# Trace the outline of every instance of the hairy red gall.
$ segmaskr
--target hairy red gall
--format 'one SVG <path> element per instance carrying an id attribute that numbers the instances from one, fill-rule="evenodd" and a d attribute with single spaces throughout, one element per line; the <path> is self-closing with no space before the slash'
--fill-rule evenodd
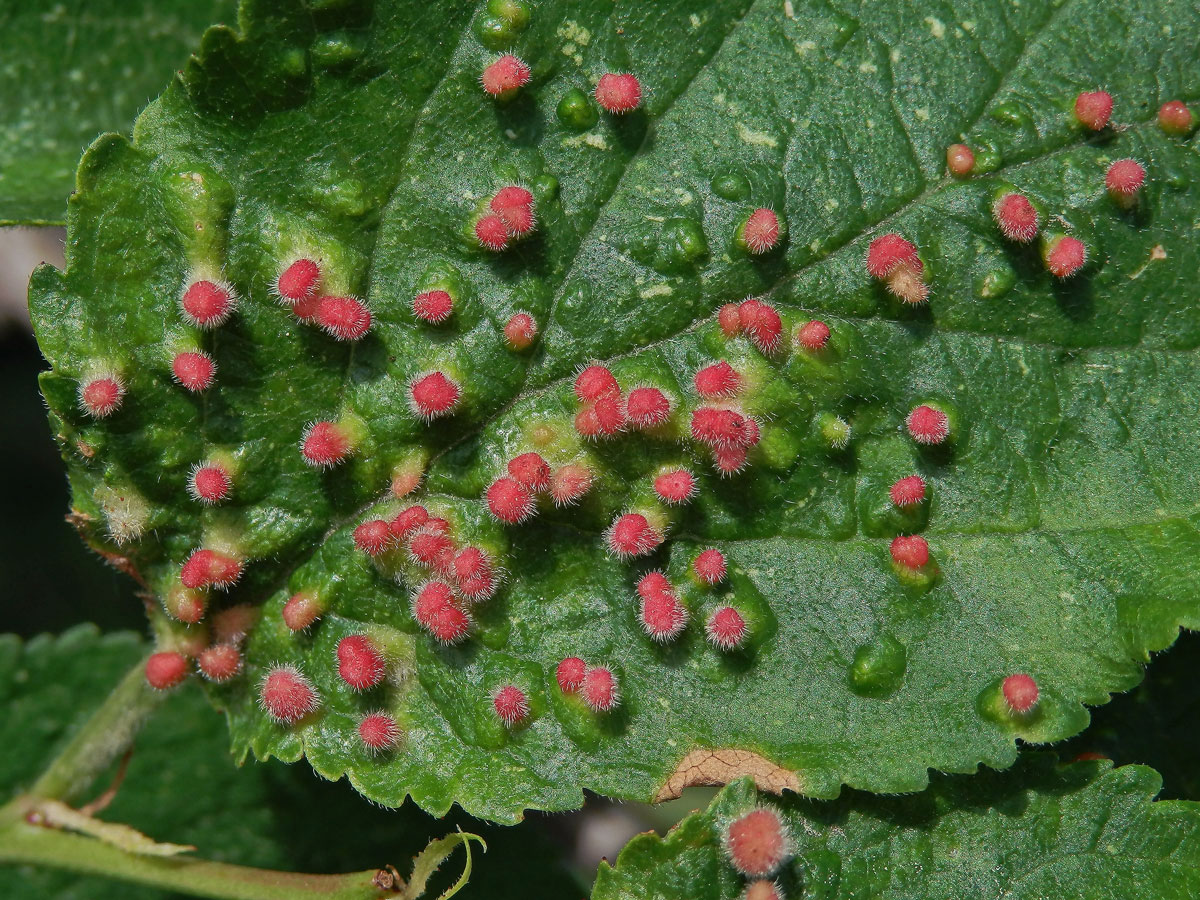
<path id="1" fill-rule="evenodd" d="M 93 377 L 81 383 L 78 390 L 78 399 L 80 407 L 87 414 L 95 418 L 105 418 L 119 409 L 125 396 L 125 387 L 123 382 L 116 374 L 106 374 Z"/>
<path id="2" fill-rule="evenodd" d="M 1048 240 L 1043 247 L 1043 258 L 1047 270 L 1057 278 L 1065 279 L 1075 275 L 1087 262 L 1087 249 L 1085 244 L 1077 238 L 1067 235 L 1059 235 Z"/>
<path id="3" fill-rule="evenodd" d="M 359 723 L 357 730 L 358 737 L 363 746 L 372 754 L 382 753 L 395 747 L 400 742 L 400 731 L 396 721 L 392 716 L 382 712 L 374 712 L 365 716 Z"/>
<path id="4" fill-rule="evenodd" d="M 1021 243 L 1026 243 L 1033 240 L 1038 232 L 1039 225 L 1037 212 L 1027 197 L 1018 193 L 1008 193 L 997 199 L 992 208 L 993 217 L 1002 233 L 1007 239 Z"/>
<path id="5" fill-rule="evenodd" d="M 187 351 L 176 354 L 172 361 L 172 378 L 188 391 L 197 392 L 207 390 L 215 381 L 216 365 L 211 356 L 202 351 Z"/>
<path id="6" fill-rule="evenodd" d="M 389 523 L 389 529 L 396 538 L 403 540 L 427 522 L 429 517 L 426 507 L 419 505 L 412 505 L 399 512 Z"/>
<path id="7" fill-rule="evenodd" d="M 601 397 L 582 408 L 576 415 L 574 421 L 575 430 L 582 436 L 588 438 L 611 438 L 622 431 L 627 423 L 626 404 L 619 394 Z"/>
<path id="8" fill-rule="evenodd" d="M 767 807 L 759 807 L 737 818 L 728 825 L 723 834 L 723 846 L 730 861 L 739 872 L 750 877 L 762 878 L 774 874 L 791 855 L 789 834 L 777 812 Z"/>
<path id="9" fill-rule="evenodd" d="M 627 513 L 618 517 L 605 532 L 605 541 L 610 553 L 620 559 L 626 559 L 645 555 L 652 552 L 662 543 L 663 537 L 649 522 L 645 516 L 639 513 Z"/>
<path id="10" fill-rule="evenodd" d="M 495 713 L 504 725 L 511 727 L 521 723 L 528 718 L 530 711 L 529 701 L 525 693 L 519 688 L 513 685 L 505 685 L 494 691 L 492 695 L 492 704 Z"/>
<path id="11" fill-rule="evenodd" d="M 348 296 L 326 296 L 321 298 L 318 304 L 315 319 L 322 329 L 337 340 L 352 341 L 361 339 L 370 330 L 372 323 L 371 313 L 363 303 L 356 298 Z"/>
<path id="12" fill-rule="evenodd" d="M 201 652 L 197 658 L 197 665 L 201 675 L 206 679 L 215 683 L 223 683 L 233 678 L 242 670 L 242 656 L 239 650 L 234 645 L 227 643 L 221 643 L 210 646 Z"/>
<path id="13" fill-rule="evenodd" d="M 618 115 L 626 114 L 638 108 L 642 101 L 642 91 L 640 83 L 636 76 L 629 74 L 606 73 L 599 78 L 594 94 L 597 103 L 607 112 Z"/>
<path id="14" fill-rule="evenodd" d="M 183 292 L 180 299 L 180 306 L 185 319 L 194 326 L 203 329 L 218 327 L 228 320 L 236 306 L 236 296 L 231 286 L 222 282 L 216 282 L 208 280 L 197 280 L 188 285 Z"/>
<path id="15" fill-rule="evenodd" d="M 510 236 L 518 238 L 526 236 L 536 228 L 536 215 L 533 196 L 525 187 L 513 185 L 501 189 L 489 202 L 489 209 L 503 221 Z"/>
<path id="16" fill-rule="evenodd" d="M 547 489 L 550 484 L 551 468 L 544 458 L 536 452 L 528 452 L 519 455 L 507 463 L 507 473 L 525 487 L 533 491 L 541 491 Z"/>
<path id="17" fill-rule="evenodd" d="M 531 77 L 530 67 L 521 59 L 511 54 L 505 54 L 486 66 L 480 76 L 480 82 L 485 92 L 496 98 L 506 98 L 511 96 L 520 88 L 528 83 Z"/>
<path id="18" fill-rule="evenodd" d="M 1146 172 L 1144 167 L 1137 161 L 1131 158 L 1125 158 L 1113 162 L 1107 170 L 1105 180 L 1106 189 L 1115 199 L 1126 201 L 1133 199 L 1138 193 L 1145 182 Z"/>
<path id="19" fill-rule="evenodd" d="M 715 585 L 720 583 L 725 579 L 727 568 L 726 560 L 722 552 L 714 548 L 710 548 L 701 552 L 693 562 L 693 571 L 700 580 L 709 585 Z"/>
<path id="20" fill-rule="evenodd" d="M 319 421 L 307 426 L 301 438 L 301 454 L 306 463 L 315 467 L 326 468 L 331 467 L 343 461 L 350 455 L 354 448 L 350 435 L 345 427 L 331 421 Z"/>
<path id="21" fill-rule="evenodd" d="M 874 238 L 869 245 L 866 258 L 866 268 L 871 277 L 878 279 L 885 279 L 903 265 L 920 270 L 922 265 L 919 259 L 916 246 L 898 233 L 887 233 Z"/>
<path id="22" fill-rule="evenodd" d="M 448 292 L 438 289 L 434 289 L 417 294 L 413 299 L 412 306 L 414 314 L 418 319 L 431 324 L 439 324 L 445 321 L 451 316 L 454 306 L 453 298 Z"/>
<path id="23" fill-rule="evenodd" d="M 726 337 L 731 338 L 742 334 L 742 328 L 739 304 L 724 304 L 719 308 L 717 319 L 719 328 Z"/>
<path id="24" fill-rule="evenodd" d="M 630 391 L 625 406 L 626 415 L 630 424 L 638 428 L 651 428 L 661 425 L 669 419 L 672 407 L 670 399 L 663 391 L 655 387 L 639 386 Z"/>
<path id="25" fill-rule="evenodd" d="M 908 569 L 920 569 L 928 563 L 930 556 L 927 540 L 919 535 L 901 535 L 894 538 L 890 545 L 890 553 L 893 560 L 896 564 Z"/>
<path id="26" fill-rule="evenodd" d="M 748 626 L 743 616 L 733 606 L 723 606 L 714 611 L 708 619 L 705 628 L 706 635 L 711 644 L 722 650 L 731 650 L 739 648 L 744 642 L 748 633 Z"/>
<path id="27" fill-rule="evenodd" d="M 336 653 L 339 677 L 354 691 L 363 691 L 376 686 L 382 681 L 386 673 L 386 663 L 383 656 L 368 636 L 363 634 L 354 634 L 342 638 L 337 645 Z"/>
<path id="28" fill-rule="evenodd" d="M 471 628 L 471 617 L 454 600 L 453 591 L 449 585 L 439 581 L 431 581 L 420 587 L 413 598 L 412 611 L 415 619 L 428 633 L 441 643 L 449 645 L 455 644 L 465 638 Z"/>
<path id="29" fill-rule="evenodd" d="M 514 478 L 505 476 L 497 479 L 489 486 L 485 494 L 488 510 L 495 519 L 508 524 L 518 524 L 529 518 L 534 512 L 534 499 L 530 489 Z"/>
<path id="30" fill-rule="evenodd" d="M 695 374 L 693 380 L 696 391 L 701 396 L 708 399 L 733 397 L 738 393 L 741 385 L 741 375 L 727 362 L 722 360 L 699 369 Z"/>
<path id="31" fill-rule="evenodd" d="M 206 594 L 198 590 L 185 588 L 181 585 L 173 585 L 168 591 L 163 603 L 164 609 L 168 615 L 177 620 L 189 624 L 195 624 L 202 620 L 207 610 L 208 604 L 208 598 Z"/>
<path id="32" fill-rule="evenodd" d="M 551 476 L 550 495 L 554 503 L 558 506 L 570 505 L 575 503 L 590 489 L 593 478 L 592 472 L 588 467 L 578 464 L 567 464 L 555 470 Z"/>
<path id="33" fill-rule="evenodd" d="M 926 483 L 920 475 L 911 475 L 898 480 L 889 488 L 889 495 L 892 502 L 896 507 L 901 508 L 909 507 L 924 501 L 926 494 Z"/>
<path id="34" fill-rule="evenodd" d="M 584 682 L 587 667 L 583 659 L 576 657 L 565 657 L 558 665 L 556 669 L 556 680 L 561 690 L 565 693 L 575 693 L 580 689 Z"/>
<path id="35" fill-rule="evenodd" d="M 481 247 L 488 250 L 498 252 L 507 248 L 510 237 L 508 227 L 501 217 L 493 213 L 482 216 L 475 222 L 474 231 L 476 240 Z"/>
<path id="36" fill-rule="evenodd" d="M 586 705 L 595 712 L 608 712 L 618 706 L 620 701 L 619 686 L 615 676 L 607 667 L 598 666 L 588 669 L 585 675 L 580 690 L 580 694 Z"/>
<path id="37" fill-rule="evenodd" d="M 673 640 L 679 636 L 686 626 L 688 617 L 687 611 L 673 593 L 666 591 L 658 591 L 639 597 L 639 621 L 644 632 L 655 641 L 664 642 Z"/>
<path id="38" fill-rule="evenodd" d="M 413 562 L 445 574 L 451 570 L 456 549 L 453 539 L 441 528 L 437 527 L 438 520 L 432 519 L 410 536 L 408 544 L 409 556 Z"/>
<path id="39" fill-rule="evenodd" d="M 654 480 L 654 490 L 658 497 L 669 505 L 677 505 L 685 503 L 692 499 L 697 491 L 697 484 L 695 476 L 688 469 L 678 468 L 659 473 Z"/>
<path id="40" fill-rule="evenodd" d="M 763 879 L 759 879 L 749 882 L 746 886 L 739 900 L 783 900 L 782 890 L 777 883 Z"/>
<path id="41" fill-rule="evenodd" d="M 1017 714 L 1025 714 L 1032 710 L 1037 704 L 1039 697 L 1039 689 L 1035 680 L 1027 674 L 1019 673 L 1007 676 L 1003 681 L 1001 688 L 1004 699 L 1010 709 Z"/>
<path id="42" fill-rule="evenodd" d="M 324 612 L 324 605 L 313 595 L 306 592 L 298 592 L 289 598 L 282 609 L 282 617 L 287 627 L 294 632 L 304 631 L 322 616 Z"/>
<path id="43" fill-rule="evenodd" d="M 613 373 L 605 366 L 598 364 L 593 364 L 582 369 L 576 376 L 574 383 L 574 390 L 577 397 L 581 402 L 590 402 L 607 397 L 620 396 L 620 387 Z"/>
<path id="44" fill-rule="evenodd" d="M 192 553 L 181 568 L 180 580 L 184 587 L 192 589 L 214 588 L 226 589 L 232 586 L 241 576 L 243 569 L 241 561 L 229 555 L 210 549 L 200 549 Z"/>
<path id="45" fill-rule="evenodd" d="M 172 651 L 165 651 L 152 654 L 146 661 L 144 672 L 147 683 L 156 690 L 167 690 L 180 684 L 187 676 L 189 667 L 187 659 L 180 653 Z"/>
<path id="46" fill-rule="evenodd" d="M 458 586 L 459 592 L 469 601 L 474 602 L 488 598 L 495 592 L 497 580 L 491 559 L 482 549 L 472 546 L 467 546 L 454 557 L 452 565 L 452 573 Z"/>
<path id="47" fill-rule="evenodd" d="M 1096 131 L 1102 130 L 1109 122 L 1113 109 L 1113 97 L 1107 92 L 1101 91 L 1081 92 L 1076 98 L 1074 104 L 1074 116 L 1077 122 L 1089 130 Z"/>
<path id="48" fill-rule="evenodd" d="M 439 370 L 416 377 L 409 386 L 410 409 L 420 418 L 427 421 L 450 414 L 455 410 L 461 397 L 461 389 L 455 381 Z"/>
<path id="49" fill-rule="evenodd" d="M 780 223 L 777 214 L 769 208 L 758 208 L 752 211 L 739 230 L 738 241 L 750 254 L 759 255 L 770 251 L 778 244 L 781 231 Z"/>
<path id="50" fill-rule="evenodd" d="M 354 529 L 352 537 L 356 548 L 360 551 L 372 557 L 380 555 L 394 546 L 395 537 L 388 522 L 380 519 L 363 522 Z"/>
<path id="51" fill-rule="evenodd" d="M 284 304 L 293 305 L 312 298 L 316 292 L 321 275 L 320 266 L 314 260 L 300 257 L 287 266 L 279 275 L 274 285 L 274 291 Z"/>
<path id="52" fill-rule="evenodd" d="M 272 668 L 262 679 L 259 686 L 259 700 L 261 708 L 278 724 L 293 724 L 313 712 L 318 706 L 319 698 L 316 690 L 310 681 L 293 666 L 285 665 Z"/>
<path id="53" fill-rule="evenodd" d="M 975 154 L 967 145 L 960 143 L 950 144 L 946 151 L 946 165 L 950 174 L 956 177 L 965 177 L 971 174 L 975 166 Z"/>
<path id="54" fill-rule="evenodd" d="M 537 323 L 531 315 L 525 312 L 518 312 L 512 316 L 506 324 L 504 330 L 505 339 L 511 348 L 516 351 L 524 351 L 532 345 L 538 333 Z"/>
<path id="55" fill-rule="evenodd" d="M 797 343 L 804 349 L 811 352 L 815 352 L 825 348 L 829 340 L 831 332 L 827 324 L 819 320 L 812 320 L 803 324 L 796 332 Z"/>
<path id="56" fill-rule="evenodd" d="M 750 297 L 739 304 L 739 318 L 742 330 L 755 346 L 765 354 L 771 355 L 780 348 L 782 341 L 782 321 L 777 311 L 770 305 Z"/>
<path id="57" fill-rule="evenodd" d="M 908 434 L 919 444 L 928 446 L 942 444 L 950 435 L 950 424 L 948 415 L 943 411 L 928 405 L 919 405 L 910 411 L 905 423 Z"/>
<path id="58" fill-rule="evenodd" d="M 194 466 L 189 475 L 187 487 L 188 493 L 193 499 L 206 504 L 215 504 L 228 498 L 232 487 L 232 476 L 225 466 L 217 462 L 211 462 Z"/>

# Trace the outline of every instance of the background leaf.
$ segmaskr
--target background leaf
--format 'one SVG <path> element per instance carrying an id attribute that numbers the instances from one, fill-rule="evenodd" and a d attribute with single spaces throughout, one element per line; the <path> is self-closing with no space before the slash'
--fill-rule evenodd
<path id="1" fill-rule="evenodd" d="M 920 796 L 885 798 L 854 792 L 832 803 L 762 798 L 746 779 L 726 787 L 706 810 L 688 817 L 663 838 L 650 834 L 637 837 L 619 855 L 614 869 L 602 863 L 592 900 L 647 898 L 707 900 L 738 897 L 745 883 L 722 850 L 721 837 L 729 823 L 761 802 L 781 815 L 793 838 L 794 855 L 777 876 L 783 896 L 895 898 L 1005 897 L 1010 898 L 1129 896 L 1149 890 L 1162 899 L 1191 897 L 1200 887 L 1200 807 L 1188 801 L 1152 801 L 1162 782 L 1153 770 L 1135 765 L 1112 770 L 1107 763 L 1080 763 L 1059 767 L 1053 755 L 1028 753 L 1010 772 L 939 778 Z"/>
<path id="2" fill-rule="evenodd" d="M 408 804 L 402 810 L 383 810 L 339 786 L 314 777 L 307 771 L 274 763 L 237 766 L 227 756 L 228 739 L 218 717 L 194 685 L 169 698 L 139 735 L 126 777 L 111 805 L 97 815 L 106 821 L 127 823 L 155 839 L 194 844 L 202 858 L 260 867 L 312 872 L 352 871 L 392 863 L 407 877 L 413 857 L 431 840 L 460 828 L 484 835 L 490 852 L 475 852 L 473 877 L 460 896 L 562 897 L 581 893 L 582 886 L 563 864 L 561 853 L 535 822 L 519 831 L 490 826 L 458 813 L 437 821 Z M 12 636 L 0 636 L 0 703 L 7 712 L 0 724 L 0 740 L 7 749 L 0 757 L 0 798 L 6 801 L 31 783 L 131 666 L 138 664 L 147 650 L 145 642 L 129 632 L 102 636 L 85 624 L 56 637 L 42 636 L 23 644 Z M 0 866 L 0 895 L 13 900 L 53 897 L 57 900 L 162 900 L 165 892 L 40 868 Z M 450 885 L 462 871 L 450 863 L 433 879 L 431 897 Z M 103 777 L 92 790 L 97 795 L 109 784 Z"/>
<path id="3" fill-rule="evenodd" d="M 187 70 L 139 120 L 134 141 L 103 139 L 86 154 L 71 207 L 67 272 L 40 269 L 31 285 L 38 340 L 54 368 L 41 381 L 71 474 L 78 523 L 87 538 L 167 598 L 196 547 L 222 548 L 247 560 L 245 577 L 210 604 L 256 603 L 263 616 L 246 643 L 246 674 L 211 693 L 227 712 L 238 753 L 299 759 L 389 805 L 405 799 L 511 822 L 525 809 L 578 806 L 584 789 L 644 801 L 752 771 L 762 784 L 830 797 L 844 784 L 885 793 L 920 789 L 931 767 L 952 772 L 1013 763 L 1016 740 L 1055 741 L 1083 729 L 1089 705 L 1136 684 L 1148 655 L 1197 622 L 1196 425 L 1198 312 L 1194 282 L 1195 140 L 1164 134 L 1154 122 L 1160 102 L 1200 97 L 1193 57 L 1200 13 L 1184 5 L 1103 2 L 953 3 L 934 15 L 896 3 L 541 3 L 521 28 L 488 7 L 380 1 L 319 6 L 246 3 L 242 31 L 211 30 Z M 439 648 L 411 617 L 410 596 L 429 574 L 395 556 L 373 562 L 352 547 L 353 527 L 401 508 L 388 490 L 398 469 L 429 459 L 420 498 L 459 542 L 488 549 L 509 573 L 461 648 Z M 724 357 L 747 377 L 743 410 L 761 418 L 763 438 L 742 475 L 717 478 L 708 451 L 686 438 L 696 368 Z M 593 444 L 574 433 L 573 369 L 597 356 L 610 362 L 623 389 L 655 383 L 683 404 L 670 428 Z M 537 448 L 555 465 L 586 464 L 597 478 L 584 503 L 511 528 L 489 519 L 479 498 L 514 455 Z M 365 296 L 376 326 L 352 347 L 297 321 L 269 292 L 282 267 L 301 251 L 322 259 L 325 291 Z M 1047 228 L 1071 231 L 1090 247 L 1090 266 L 1072 281 L 1055 281 L 1036 253 L 1003 241 L 989 215 L 993 196 L 1009 184 L 1031 195 Z M 921 248 L 929 306 L 904 309 L 863 271 L 869 238 L 896 229 Z M 534 191 L 540 226 L 500 256 L 473 244 L 470 226 L 499 187 L 518 180 Z M 658 647 L 639 628 L 634 583 L 652 566 L 665 567 L 693 620 L 677 643 Z M 292 728 L 275 725 L 256 703 L 261 677 L 281 662 L 298 666 L 317 686 L 321 710 Z M 788 350 L 770 359 L 744 337 L 725 340 L 714 313 L 753 292 L 782 313 Z M 243 300 L 233 320 L 210 334 L 189 327 L 176 307 L 182 287 L 204 270 L 228 278 Z M 622 685 L 622 706 L 601 716 L 558 689 L 554 666 L 568 654 L 611 666 Z M 603 530 L 631 507 L 671 523 L 664 549 L 638 565 L 608 555 Z M 392 655 L 391 679 L 356 694 L 336 674 L 338 640 L 365 631 Z M 645 85 L 645 108 L 622 119 L 571 106 L 603 71 L 636 70 Z M 339 418 L 360 440 L 352 459 L 327 473 L 305 465 L 296 447 L 308 422 Z M 427 425 L 407 407 L 410 380 L 434 368 L 462 381 L 457 413 Z M 532 81 L 513 102 L 497 105 L 477 81 L 502 44 L 531 61 Z M 192 465 L 226 451 L 238 475 L 228 504 L 202 509 L 185 491 Z M 903 432 L 905 414 L 922 401 L 946 404 L 957 417 L 953 446 L 923 451 Z M 105 365 L 126 380 L 126 403 L 108 419 L 90 420 L 75 405 L 79 382 Z M 737 604 L 754 624 L 748 651 L 727 655 L 706 644 L 700 625 L 720 602 Z M 751 258 L 736 243 L 738 223 L 757 205 L 780 210 L 788 239 L 774 252 Z M 1146 161 L 1150 178 L 1135 211 L 1119 209 L 1102 187 L 1108 162 L 1129 154 Z M 191 396 L 169 380 L 172 354 L 201 346 L 218 360 L 217 385 Z M 1089 137 L 1070 118 L 1075 94 L 1100 84 L 1116 96 L 1115 127 Z M 364 713 L 382 706 L 401 722 L 403 747 L 372 759 L 353 734 Z M 662 509 L 649 483 L 666 464 L 694 467 L 701 491 L 681 512 Z M 914 579 L 892 566 L 888 539 L 914 529 L 928 536 L 934 564 Z M 1011 716 L 998 697 L 1002 677 L 1027 670 L 1043 690 L 1033 715 Z M 887 485 L 916 471 L 931 484 L 928 507 L 907 518 L 888 508 Z M 727 553 L 731 575 L 719 591 L 701 589 L 686 572 L 693 556 L 711 544 Z M 413 295 L 438 284 L 458 295 L 452 320 L 434 328 L 413 317 Z M 328 612 L 308 633 L 292 634 L 279 613 L 294 592 L 311 592 Z M 505 728 L 490 695 L 510 682 L 529 695 L 528 727 Z M 794 329 L 817 314 L 834 330 L 828 354 L 813 358 L 790 342 Z M 979 178 L 946 178 L 944 148 L 962 137 L 978 150 Z M 519 308 L 541 323 L 539 344 L 517 353 L 500 331 Z M 164 647 L 208 639 L 182 629 L 156 617 Z M 854 433 L 839 451 L 821 430 L 839 415 Z"/>
<path id="4" fill-rule="evenodd" d="M 125 130 L 138 112 L 160 91 L 173 70 L 181 67 L 206 26 L 218 21 L 234 21 L 237 0 L 163 0 L 149 5 L 117 0 L 81 3 L 44 4 L 5 0 L 0 5 L 0 96 L 5 97 L 0 112 L 0 224 L 63 224 L 79 155 L 101 132 Z"/>

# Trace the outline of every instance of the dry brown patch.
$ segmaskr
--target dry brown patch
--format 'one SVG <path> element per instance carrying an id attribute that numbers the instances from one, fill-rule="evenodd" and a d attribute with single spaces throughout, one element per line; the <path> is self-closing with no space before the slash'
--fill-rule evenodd
<path id="1" fill-rule="evenodd" d="M 742 776 L 750 775 L 759 789 L 779 794 L 785 789 L 798 792 L 802 789 L 797 772 L 783 768 L 757 753 L 745 749 L 724 748 L 720 749 L 697 749 L 687 753 L 653 799 L 657 802 L 678 798 L 685 788 L 699 785 L 720 786 Z"/>

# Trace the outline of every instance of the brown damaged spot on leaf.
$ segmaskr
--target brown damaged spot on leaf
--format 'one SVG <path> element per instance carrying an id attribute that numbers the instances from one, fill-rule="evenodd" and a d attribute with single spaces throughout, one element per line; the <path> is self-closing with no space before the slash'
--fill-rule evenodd
<path id="1" fill-rule="evenodd" d="M 720 786 L 747 774 L 753 778 L 757 788 L 779 794 L 786 790 L 801 792 L 801 785 L 797 773 L 779 766 L 756 752 L 735 748 L 695 749 L 685 756 L 654 797 L 654 803 L 677 798 L 685 788 L 699 785 Z"/>

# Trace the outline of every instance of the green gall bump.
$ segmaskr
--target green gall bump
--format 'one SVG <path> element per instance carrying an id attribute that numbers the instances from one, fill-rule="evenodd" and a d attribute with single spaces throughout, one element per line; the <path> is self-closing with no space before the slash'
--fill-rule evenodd
<path id="1" fill-rule="evenodd" d="M 723 199 L 734 202 L 743 201 L 749 198 L 751 190 L 750 182 L 743 176 L 730 173 L 716 175 L 712 179 L 710 185 L 711 189 L 715 194 Z"/>
<path id="2" fill-rule="evenodd" d="M 360 59 L 364 51 L 364 39 L 359 35 L 344 31 L 340 31 L 322 37 L 315 41 L 310 52 L 314 64 L 327 70 L 335 70 L 350 66 Z"/>
<path id="3" fill-rule="evenodd" d="M 848 668 L 848 677 L 851 690 L 857 694 L 869 697 L 885 697 L 895 692 L 902 684 L 907 665 L 907 651 L 904 645 L 889 633 L 883 633 L 876 641 L 859 646 L 856 650 L 853 661 Z"/>
<path id="4" fill-rule="evenodd" d="M 557 105 L 556 114 L 560 122 L 565 126 L 576 131 L 585 131 L 595 126 L 598 121 L 599 113 L 589 96 L 578 88 L 572 88 L 565 93 Z"/>

